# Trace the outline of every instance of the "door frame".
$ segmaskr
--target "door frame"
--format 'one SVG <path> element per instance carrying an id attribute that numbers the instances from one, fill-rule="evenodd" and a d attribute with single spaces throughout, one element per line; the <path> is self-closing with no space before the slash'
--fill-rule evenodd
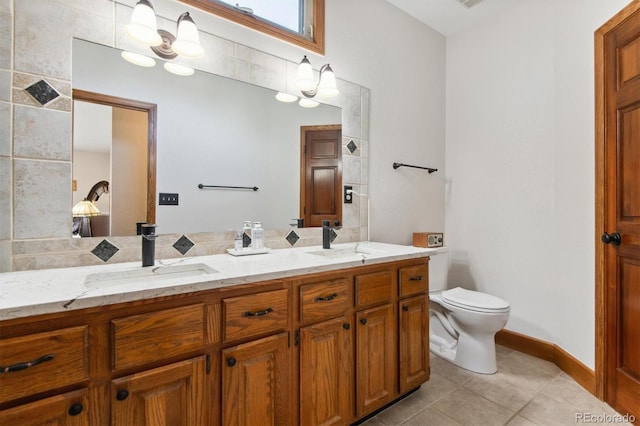
<path id="1" fill-rule="evenodd" d="M 606 104 L 605 63 L 605 36 L 612 30 L 634 13 L 640 11 L 640 0 L 634 0 L 596 30 L 594 39 L 595 51 L 595 180 L 596 187 L 595 196 L 595 318 L 595 355 L 596 397 L 606 401 L 606 392 L 608 376 L 606 366 L 608 349 L 607 344 L 608 333 L 606 320 L 608 312 L 607 297 L 605 246 L 600 242 L 600 236 L 605 232 L 606 206 L 606 178 L 609 171 L 606 167 L 606 153 L 605 108 Z"/>
<path id="2" fill-rule="evenodd" d="M 305 218 L 304 206 L 306 205 L 306 154 L 305 150 L 306 138 L 306 133 L 310 131 L 337 130 L 342 130 L 342 124 L 334 124 L 330 125 L 317 125 L 301 126 L 300 129 L 300 201 L 299 210 L 300 218 Z M 337 198 L 340 200 L 339 212 L 341 227 L 343 222 L 342 213 L 342 203 L 341 196 Z M 342 155 L 340 156 L 340 164 L 342 164 Z M 342 141 L 339 141 L 341 149 L 342 149 Z M 340 173 L 340 178 L 342 181 L 342 173 Z M 306 222 L 304 227 L 307 227 Z"/>
<path id="3" fill-rule="evenodd" d="M 157 122 L 157 105 L 150 103 L 98 93 L 73 88 L 72 95 L 73 100 L 77 100 L 120 108 L 146 112 L 148 117 L 147 136 L 147 181 L 146 222 L 150 224 L 155 224 L 156 216 L 156 166 Z"/>

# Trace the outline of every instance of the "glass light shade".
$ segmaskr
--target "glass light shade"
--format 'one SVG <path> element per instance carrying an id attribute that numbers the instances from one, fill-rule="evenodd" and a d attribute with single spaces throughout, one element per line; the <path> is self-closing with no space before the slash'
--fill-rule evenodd
<path id="1" fill-rule="evenodd" d="M 194 74 L 195 70 L 192 68 L 180 64 L 169 62 L 165 62 L 164 65 L 165 70 L 173 74 L 181 76 L 190 76 Z"/>
<path id="2" fill-rule="evenodd" d="M 321 73 L 320 80 L 318 87 L 318 95 L 324 97 L 334 97 L 338 95 L 339 91 L 336 86 L 336 82 L 335 75 L 332 70 L 328 65 L 327 68 Z"/>
<path id="3" fill-rule="evenodd" d="M 200 44 L 198 31 L 196 25 L 187 12 L 179 17 L 178 22 L 178 26 L 176 39 L 171 46 L 174 51 L 180 55 L 192 58 L 197 58 L 204 55 L 204 50 Z"/>
<path id="4" fill-rule="evenodd" d="M 124 59 L 133 64 L 144 67 L 153 67 L 156 63 L 154 59 L 150 57 L 143 55 L 127 51 L 121 51 L 121 55 Z"/>
<path id="5" fill-rule="evenodd" d="M 134 40 L 149 46 L 156 46 L 162 44 L 162 39 L 158 33 L 155 13 L 150 3 L 146 0 L 140 0 L 136 5 L 133 10 L 130 23 L 125 26 L 125 33 Z"/>
<path id="6" fill-rule="evenodd" d="M 82 217 L 95 216 L 100 215 L 100 212 L 93 202 L 89 201 L 86 199 L 73 206 L 72 213 L 74 217 Z"/>
<path id="7" fill-rule="evenodd" d="M 311 65 L 306 56 L 305 55 L 303 59 L 299 64 L 297 76 L 296 85 L 301 91 L 310 91 L 315 90 L 316 86 Z"/>
<path id="8" fill-rule="evenodd" d="M 293 95 L 281 92 L 278 92 L 275 97 L 278 101 L 289 103 L 298 100 L 298 97 Z"/>
<path id="9" fill-rule="evenodd" d="M 301 107 L 308 108 L 313 108 L 318 106 L 319 104 L 320 103 L 311 99 L 305 98 L 301 98 L 299 102 L 299 104 Z"/>

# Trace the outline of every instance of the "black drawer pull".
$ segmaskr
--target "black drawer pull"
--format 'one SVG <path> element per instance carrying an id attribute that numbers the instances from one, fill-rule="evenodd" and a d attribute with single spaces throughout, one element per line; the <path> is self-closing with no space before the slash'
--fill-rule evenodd
<path id="1" fill-rule="evenodd" d="M 402 308 L 402 310 L 406 312 L 409 311 L 409 307 L 407 305 L 403 305 Z"/>
<path id="2" fill-rule="evenodd" d="M 320 296 L 314 298 L 314 302 L 330 301 L 333 300 L 338 297 L 338 295 L 337 293 L 333 293 L 333 294 L 324 297 Z"/>
<path id="3" fill-rule="evenodd" d="M 118 401 L 122 401 L 128 398 L 129 394 L 129 392 L 125 389 L 119 389 L 116 394 L 116 398 Z"/>
<path id="4" fill-rule="evenodd" d="M 243 317 L 255 317 L 267 315 L 269 313 L 274 311 L 275 310 L 271 307 L 268 308 L 260 311 L 252 312 L 247 311 L 242 314 Z"/>
<path id="5" fill-rule="evenodd" d="M 231 357 L 227 359 L 227 363 L 229 367 L 231 367 L 235 366 L 237 361 L 236 360 L 234 357 Z"/>
<path id="6" fill-rule="evenodd" d="M 44 362 L 53 360 L 56 356 L 53 354 L 48 354 L 36 359 L 32 361 L 18 363 L 5 367 L 0 366 L 0 373 L 4 373 L 15 372 L 20 371 Z"/>
<path id="7" fill-rule="evenodd" d="M 68 414 L 72 416 L 74 416 L 78 415 L 82 412 L 84 407 L 83 406 L 81 403 L 75 403 L 71 405 L 68 411 Z"/>
<path id="8" fill-rule="evenodd" d="M 420 276 L 411 277 L 410 276 L 409 281 L 421 281 L 423 279 L 423 275 L 418 275 Z"/>
<path id="9" fill-rule="evenodd" d="M 367 323 L 367 319 L 365 318 L 361 318 L 360 320 L 361 324 L 365 325 Z"/>

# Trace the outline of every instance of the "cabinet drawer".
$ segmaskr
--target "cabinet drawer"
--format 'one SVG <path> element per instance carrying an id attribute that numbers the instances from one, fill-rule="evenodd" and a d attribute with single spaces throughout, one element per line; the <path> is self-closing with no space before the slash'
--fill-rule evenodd
<path id="1" fill-rule="evenodd" d="M 381 271 L 379 272 L 355 276 L 356 305 L 359 307 L 391 301 L 393 290 L 393 275 L 391 271 Z"/>
<path id="2" fill-rule="evenodd" d="M 304 323 L 317 321 L 332 318 L 340 315 L 347 310 L 349 304 L 348 291 L 348 280 L 344 278 L 334 280 L 326 281 L 311 284 L 307 284 L 300 287 L 300 321 Z"/>
<path id="3" fill-rule="evenodd" d="M 0 365 L 4 371 L 12 366 L 12 371 L 0 373 L 0 403 L 37 393 L 77 383 L 88 379 L 88 326 L 80 326 L 63 329 L 7 339 L 0 341 Z"/>
<path id="4" fill-rule="evenodd" d="M 406 296 L 422 292 L 426 292 L 428 289 L 428 267 L 425 263 L 424 265 L 418 265 L 399 269 L 400 297 Z"/>
<path id="5" fill-rule="evenodd" d="M 111 320 L 112 328 L 113 354 L 113 368 L 117 370 L 147 363 L 194 351 L 204 347 L 204 305 L 199 304 L 189 306 L 158 311 Z"/>
<path id="6" fill-rule="evenodd" d="M 288 323 L 288 289 L 283 289 L 248 295 L 223 299 L 224 331 L 224 341 L 233 340 L 278 330 L 286 328 Z"/>

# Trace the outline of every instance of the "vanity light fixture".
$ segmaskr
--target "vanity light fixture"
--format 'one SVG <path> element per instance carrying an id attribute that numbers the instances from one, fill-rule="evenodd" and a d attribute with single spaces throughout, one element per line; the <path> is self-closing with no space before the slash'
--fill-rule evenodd
<path id="1" fill-rule="evenodd" d="M 152 5 L 149 0 L 139 0 L 134 8 L 130 23 L 125 26 L 125 33 L 132 39 L 140 43 L 150 46 L 154 53 L 164 59 L 173 59 L 179 55 L 191 58 L 198 58 L 204 55 L 204 50 L 200 44 L 198 30 L 188 11 L 178 16 L 177 25 L 177 36 L 173 36 L 170 32 L 157 29 L 156 16 Z"/>
<path id="2" fill-rule="evenodd" d="M 298 69 L 296 85 L 304 96 L 308 98 L 312 98 L 318 95 L 325 98 L 338 96 L 339 92 L 336 86 L 336 82 L 335 75 L 329 64 L 323 65 L 320 69 L 320 80 L 318 84 L 316 84 L 310 62 L 305 55 L 299 65 Z"/>

